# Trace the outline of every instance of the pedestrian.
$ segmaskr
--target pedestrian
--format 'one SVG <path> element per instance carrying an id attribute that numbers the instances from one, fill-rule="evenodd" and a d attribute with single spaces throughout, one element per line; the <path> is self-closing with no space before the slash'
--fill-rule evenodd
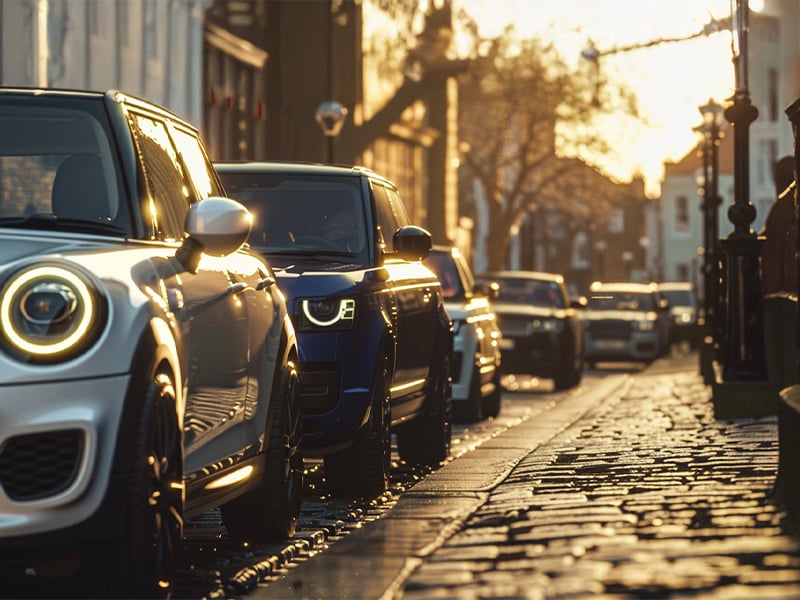
<path id="1" fill-rule="evenodd" d="M 763 323 L 765 346 L 765 358 L 768 378 L 780 390 L 798 382 L 797 279 L 796 245 L 797 241 L 797 220 L 795 208 L 795 191 L 794 156 L 785 156 L 774 165 L 773 173 L 777 199 L 769 212 L 762 232 L 766 237 L 760 254 L 760 270 L 763 300 Z"/>

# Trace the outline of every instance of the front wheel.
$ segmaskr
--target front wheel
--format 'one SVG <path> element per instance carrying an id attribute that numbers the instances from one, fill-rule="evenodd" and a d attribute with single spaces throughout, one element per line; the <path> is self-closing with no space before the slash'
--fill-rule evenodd
<path id="1" fill-rule="evenodd" d="M 106 546 L 90 550 L 83 578 L 93 582 L 94 591 L 103 590 L 102 594 L 109 597 L 159 597 L 168 595 L 176 546 L 181 541 L 183 526 L 182 514 L 184 495 L 182 476 L 182 446 L 175 405 L 175 389 L 171 377 L 165 372 L 158 372 L 146 387 L 142 409 L 140 414 L 130 468 L 132 476 L 124 518 L 125 528 L 121 536 Z"/>
<path id="2" fill-rule="evenodd" d="M 485 397 L 483 401 L 483 414 L 485 418 L 495 418 L 499 415 L 501 407 L 501 396 L 502 392 L 501 375 L 499 368 L 495 372 L 492 382 L 494 386 L 492 393 Z"/>
<path id="3" fill-rule="evenodd" d="M 398 450 L 401 460 L 416 465 L 431 468 L 436 468 L 449 457 L 452 432 L 452 387 L 450 367 L 450 352 L 445 348 L 440 348 L 432 355 L 440 358 L 432 371 L 426 399 L 422 412 L 418 417 L 399 426 L 396 431 Z"/>
<path id="4" fill-rule="evenodd" d="M 383 357 L 376 369 L 370 401 L 370 414 L 367 424 L 358 434 L 352 445 L 324 457 L 324 470 L 328 485 L 334 496 L 349 497 L 372 497 L 380 495 L 387 489 L 391 470 L 391 409 L 390 386 L 391 376 L 390 367 L 392 363 L 389 352 L 384 351 Z"/>
<path id="5" fill-rule="evenodd" d="M 297 401 L 298 372 L 293 362 L 289 362 L 282 366 L 275 379 L 275 383 L 270 403 L 271 417 L 271 431 L 267 431 L 268 439 L 261 480 L 257 487 L 222 507 L 223 520 L 231 538 L 236 542 L 250 541 L 258 544 L 284 540 L 294 535 L 300 510 L 303 479 L 303 460 L 300 448 L 302 422 Z"/>

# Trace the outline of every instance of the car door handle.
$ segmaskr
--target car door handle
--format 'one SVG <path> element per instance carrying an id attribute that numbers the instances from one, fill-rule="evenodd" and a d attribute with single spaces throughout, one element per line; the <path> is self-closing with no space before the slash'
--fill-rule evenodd
<path id="1" fill-rule="evenodd" d="M 275 277 L 267 276 L 261 279 L 260 279 L 256 286 L 256 290 L 259 291 L 270 287 L 276 283 Z"/>

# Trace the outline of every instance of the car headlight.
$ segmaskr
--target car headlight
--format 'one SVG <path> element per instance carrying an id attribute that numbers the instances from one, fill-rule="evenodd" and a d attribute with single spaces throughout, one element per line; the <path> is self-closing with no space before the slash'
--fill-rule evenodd
<path id="1" fill-rule="evenodd" d="M 557 333 L 563 330 L 564 323 L 556 319 L 533 319 L 531 323 L 534 331 L 541 332 L 550 332 Z"/>
<path id="2" fill-rule="evenodd" d="M 356 304 L 354 299 L 342 298 L 328 298 L 324 299 L 301 299 L 301 330 L 314 330 L 318 329 L 339 330 L 344 330 L 352 328 L 354 322 Z"/>
<path id="3" fill-rule="evenodd" d="M 87 349 L 97 338 L 105 322 L 106 308 L 103 298 L 89 278 L 84 274 L 60 265 L 35 265 L 16 272 L 0 287 L 0 338 L 6 350 L 21 360 L 36 363 L 53 363 L 71 359 Z"/>

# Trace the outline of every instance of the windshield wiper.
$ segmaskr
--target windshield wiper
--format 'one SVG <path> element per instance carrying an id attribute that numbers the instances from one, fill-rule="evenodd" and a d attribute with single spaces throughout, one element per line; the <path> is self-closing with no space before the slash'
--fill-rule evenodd
<path id="1" fill-rule="evenodd" d="M 314 250 L 308 249 L 268 249 L 264 248 L 259 250 L 266 255 L 287 256 L 295 255 L 297 256 L 324 257 L 334 257 L 353 258 L 357 256 L 357 253 L 352 252 L 318 249 Z"/>
<path id="2" fill-rule="evenodd" d="M 63 218 L 51 213 L 33 213 L 28 215 L 16 217 L 0 217 L 0 227 L 25 228 L 90 233 L 113 234 L 121 236 L 125 236 L 129 233 L 124 229 L 110 222 Z"/>

